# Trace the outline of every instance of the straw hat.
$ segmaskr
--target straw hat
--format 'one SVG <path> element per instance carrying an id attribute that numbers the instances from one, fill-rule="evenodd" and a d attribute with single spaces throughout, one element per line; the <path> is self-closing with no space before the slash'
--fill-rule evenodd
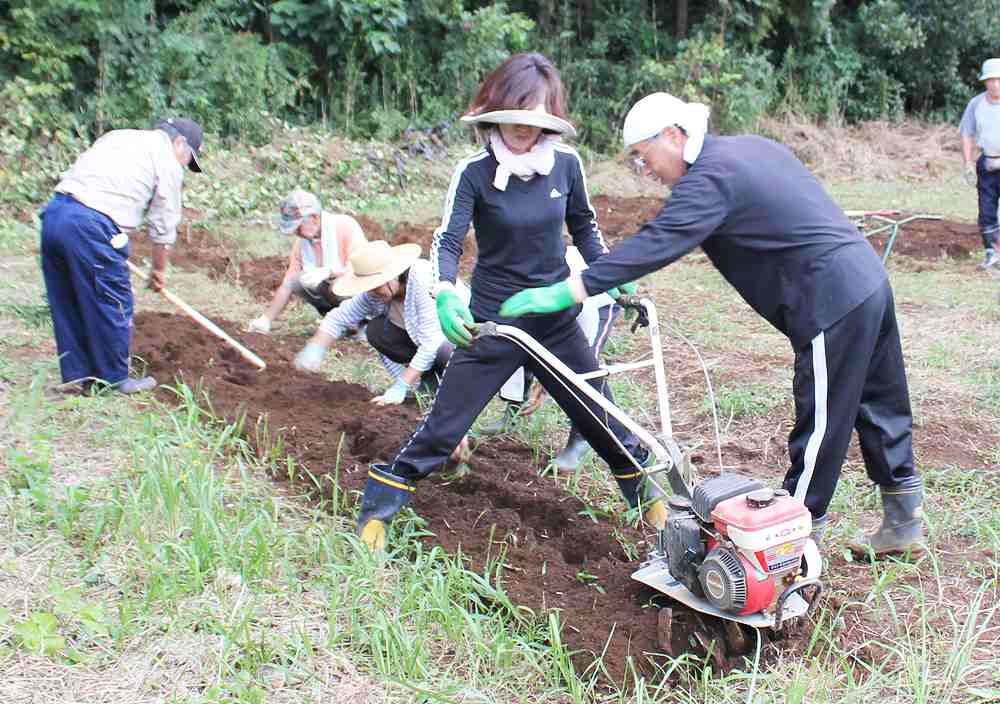
<path id="1" fill-rule="evenodd" d="M 576 130 L 569 122 L 548 112 L 545 104 L 541 103 L 532 110 L 520 109 L 499 110 L 476 114 L 468 114 L 461 117 L 461 121 L 470 124 L 519 124 L 532 126 L 562 134 L 571 137 L 576 137 Z"/>
<path id="2" fill-rule="evenodd" d="M 412 242 L 391 247 L 385 240 L 373 240 L 360 245 L 351 255 L 345 272 L 336 279 L 331 291 L 339 297 L 351 297 L 374 289 L 394 279 L 404 272 L 421 256 L 421 246 Z"/>

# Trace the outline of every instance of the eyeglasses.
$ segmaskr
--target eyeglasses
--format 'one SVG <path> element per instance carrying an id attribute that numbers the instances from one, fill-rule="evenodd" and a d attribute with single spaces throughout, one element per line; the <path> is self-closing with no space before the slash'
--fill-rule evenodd
<path id="1" fill-rule="evenodd" d="M 640 156 L 633 156 L 631 161 L 634 169 L 636 172 L 640 173 L 646 168 L 646 163 L 644 159 Z"/>

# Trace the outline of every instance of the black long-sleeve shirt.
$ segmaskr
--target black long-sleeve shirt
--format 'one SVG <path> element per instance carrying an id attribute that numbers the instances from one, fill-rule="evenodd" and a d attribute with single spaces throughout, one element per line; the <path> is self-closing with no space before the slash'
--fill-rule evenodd
<path id="1" fill-rule="evenodd" d="M 756 311 L 787 336 L 798 350 L 872 294 L 888 276 L 877 254 L 815 178 L 789 150 L 773 141 L 753 136 L 732 137 L 706 137 L 701 153 L 673 189 L 670 197 L 656 217 L 581 274 L 585 289 L 592 295 L 662 268 L 700 245 L 714 265 Z"/>
<path id="2" fill-rule="evenodd" d="M 557 283 L 571 275 L 565 259 L 565 243 L 562 236 L 564 223 L 585 261 L 592 262 L 608 252 L 596 220 L 596 212 L 590 202 L 580 156 L 568 145 L 556 144 L 554 169 L 547 175 L 537 175 L 526 182 L 515 175 L 510 176 L 505 192 L 492 185 L 498 164 L 489 146 L 461 162 L 455 170 L 448 194 L 442 223 L 434 235 L 430 257 L 436 281 L 454 282 L 470 222 L 474 228 L 479 251 L 472 280 L 471 311 L 478 320 L 500 320 L 498 313 L 501 303 L 519 290 Z"/>

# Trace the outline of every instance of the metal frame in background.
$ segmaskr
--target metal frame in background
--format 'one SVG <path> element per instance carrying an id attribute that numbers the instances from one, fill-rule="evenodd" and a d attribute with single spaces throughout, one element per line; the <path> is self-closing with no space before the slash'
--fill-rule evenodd
<path id="1" fill-rule="evenodd" d="M 918 219 L 941 220 L 942 216 L 926 214 L 915 214 L 898 221 L 891 216 L 900 215 L 900 211 L 886 210 L 879 211 L 845 211 L 846 215 L 857 224 L 866 239 L 885 231 L 891 228 L 892 232 L 886 244 L 882 259 L 883 266 L 885 265 L 889 257 L 900 229 L 904 225 Z M 864 222 L 868 218 L 880 221 L 884 224 L 871 231 L 863 230 Z"/>

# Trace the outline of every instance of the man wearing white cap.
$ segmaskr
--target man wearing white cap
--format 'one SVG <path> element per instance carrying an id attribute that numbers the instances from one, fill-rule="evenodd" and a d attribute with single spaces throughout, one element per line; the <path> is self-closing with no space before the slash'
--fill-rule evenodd
<path id="1" fill-rule="evenodd" d="M 806 168 L 784 146 L 757 136 L 713 137 L 707 135 L 708 108 L 660 92 L 641 99 L 629 112 L 624 123 L 624 142 L 638 167 L 671 188 L 671 197 L 656 217 L 581 274 L 544 288 L 524 290 L 508 299 L 499 311 L 509 316 L 560 310 L 590 296 L 657 270 L 700 246 L 715 266 L 755 310 L 789 338 L 795 352 L 793 389 L 797 419 L 788 441 L 791 466 L 783 485 L 809 506 L 817 533 L 822 532 L 852 433 L 856 428 L 869 477 L 881 488 L 884 522 L 875 535 L 861 536 L 850 544 L 855 552 L 881 554 L 922 550 L 922 479 L 915 473 L 911 438 L 912 416 L 891 288 L 879 257 Z"/>
<path id="2" fill-rule="evenodd" d="M 249 331 L 267 334 L 271 330 L 271 325 L 284 309 L 293 295 L 312 305 L 320 315 L 324 315 L 344 300 L 330 293 L 332 282 L 346 271 L 350 255 L 367 240 L 359 223 L 348 215 L 323 211 L 317 195 L 303 190 L 295 190 L 288 194 L 280 203 L 280 215 L 274 225 L 283 235 L 294 238 L 285 274 L 266 311 L 249 323 Z"/>
<path id="3" fill-rule="evenodd" d="M 979 211 L 978 221 L 985 250 L 985 256 L 982 268 L 986 269 L 997 265 L 1000 260 L 997 250 L 998 233 L 1000 229 L 998 222 L 998 201 L 1000 197 L 1000 58 L 991 58 L 984 62 L 979 80 L 984 82 L 986 90 L 973 98 L 966 107 L 960 125 L 964 167 L 963 174 L 968 184 L 977 186 Z M 978 159 L 973 159 L 977 146 L 980 151 Z"/>

